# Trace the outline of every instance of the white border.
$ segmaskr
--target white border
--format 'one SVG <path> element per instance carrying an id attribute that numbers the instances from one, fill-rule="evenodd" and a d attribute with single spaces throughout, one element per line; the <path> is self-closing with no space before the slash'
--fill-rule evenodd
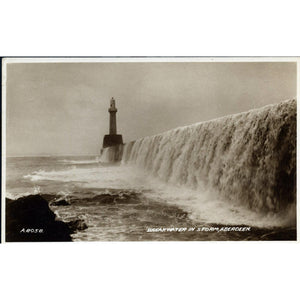
<path id="1" fill-rule="evenodd" d="M 120 63 L 125 62 L 123 63 L 131 62 L 129 63 L 150 62 L 300 62 L 300 57 L 246 57 L 178 57 L 174 56 L 166 57 L 153 57 L 149 56 L 131 57 L 74 57 L 70 56 L 71 57 L 9 57 L 4 59 L 2 63 L 81 63 L 94 63 L 98 62 L 105 63 L 110 63 L 115 62 Z"/>
<path id="2" fill-rule="evenodd" d="M 4 58 L 2 61 L 2 76 L 1 80 L 2 88 L 2 127 L 2 139 L 1 160 L 1 188 L 2 192 L 1 197 L 1 242 L 5 244 L 5 208 L 6 186 L 6 64 Z"/>
<path id="3" fill-rule="evenodd" d="M 299 175 L 298 177 L 300 165 L 299 161 L 300 155 L 299 156 L 300 152 L 299 146 L 300 148 L 300 142 L 298 137 L 299 129 L 300 131 L 300 126 L 298 118 L 300 111 L 300 109 L 298 103 L 300 92 L 299 85 L 300 87 L 300 61 L 298 57 L 297 64 L 297 68 L 296 91 L 297 97 L 296 101 L 297 109 L 297 115 L 296 120 L 297 118 L 296 143 L 296 148 L 297 146 L 296 153 L 296 206 L 297 214 L 296 218 L 297 226 L 297 241 L 299 244 L 300 240 L 300 222 L 299 218 L 300 214 L 299 193 L 300 181 Z"/>
<path id="4" fill-rule="evenodd" d="M 1 222 L 2 227 L 1 238 L 2 243 L 5 243 L 5 206 L 6 184 L 6 72 L 7 70 L 6 65 L 9 63 L 98 63 L 113 63 L 111 62 L 120 63 L 161 62 L 297 62 L 297 99 L 299 99 L 300 73 L 300 57 L 9 57 L 2 60 L 2 156 L 1 160 L 2 164 L 2 174 L 1 178 L 2 192 L 1 198 L 2 212 L 2 217 Z M 298 174 L 299 166 L 299 150 L 300 142 L 298 138 L 299 126 L 297 117 L 297 177 L 297 186 L 296 190 L 297 194 L 296 198 L 297 214 L 297 242 L 299 242 L 300 236 L 300 224 L 298 217 L 300 214 L 300 209 L 298 193 L 298 189 L 300 182 Z M 297 104 L 297 115 L 299 115 L 300 111 L 298 103 Z"/>

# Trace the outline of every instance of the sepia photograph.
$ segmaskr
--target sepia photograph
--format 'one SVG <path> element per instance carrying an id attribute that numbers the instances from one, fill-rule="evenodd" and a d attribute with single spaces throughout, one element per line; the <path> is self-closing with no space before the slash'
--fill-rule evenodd
<path id="1" fill-rule="evenodd" d="M 2 112 L 2 199 L 3 237 L 5 242 L 172 241 L 297 241 L 296 170 L 297 58 L 187 58 L 158 57 L 146 58 L 121 57 L 111 58 L 67 58 L 5 58 L 2 62 L 2 87 L 3 91 Z"/>
<path id="2" fill-rule="evenodd" d="M 209 300 L 297 299 L 300 264 L 298 179 L 299 125 L 297 121 L 300 80 L 299 32 L 299 3 L 293 0 L 286 3 L 254 1 L 159 1 L 150 3 L 141 1 L 11 1 L 3 0 L 1 4 L 0 72 L 1 122 L 0 280 L 2 298 L 11 300 L 96 299 L 165 300 L 202 299 Z"/>

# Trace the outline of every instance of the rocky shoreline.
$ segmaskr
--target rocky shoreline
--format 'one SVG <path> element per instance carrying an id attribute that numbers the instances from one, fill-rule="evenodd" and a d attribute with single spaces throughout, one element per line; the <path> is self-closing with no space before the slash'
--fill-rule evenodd
<path id="1" fill-rule="evenodd" d="M 6 242 L 47 242 L 72 241 L 72 234 L 78 230 L 83 230 L 87 228 L 87 226 L 82 219 L 76 219 L 69 222 L 64 222 L 60 220 L 57 220 L 55 213 L 50 209 L 48 201 L 40 195 L 31 195 L 19 198 L 17 200 L 13 200 L 6 198 Z M 68 205 L 70 204 L 61 203 L 58 205 Z"/>

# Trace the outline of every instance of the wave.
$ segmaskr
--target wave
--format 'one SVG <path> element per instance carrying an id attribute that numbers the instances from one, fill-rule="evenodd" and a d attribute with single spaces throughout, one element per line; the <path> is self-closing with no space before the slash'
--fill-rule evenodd
<path id="1" fill-rule="evenodd" d="M 122 144 L 111 147 L 108 147 L 101 150 L 100 162 L 105 163 L 120 161 L 122 159 L 124 146 Z"/>
<path id="2" fill-rule="evenodd" d="M 130 166 L 106 165 L 98 165 L 93 167 L 81 168 L 75 166 L 60 170 L 43 170 L 35 171 L 24 176 L 25 179 L 28 179 L 32 182 L 38 182 L 47 181 L 68 183 L 73 184 L 78 188 L 88 188 L 103 189 L 107 188 L 112 189 L 144 189 L 147 184 L 141 171 L 137 170 Z"/>
<path id="3" fill-rule="evenodd" d="M 69 200 L 75 199 L 85 206 L 85 202 L 90 200 L 96 204 L 98 198 L 104 195 L 112 195 L 114 198 L 116 194 L 139 194 L 144 201 L 150 201 L 149 204 L 154 202 L 163 203 L 170 205 L 175 205 L 180 208 L 189 213 L 189 217 L 196 222 L 223 224 L 242 224 L 261 227 L 294 226 L 293 220 L 290 216 L 293 208 L 285 212 L 285 215 L 270 212 L 266 214 L 262 214 L 249 210 L 239 203 L 231 203 L 224 201 L 217 193 L 208 190 L 202 191 L 181 186 L 171 185 L 133 166 L 128 165 L 111 165 L 84 169 L 78 168 L 70 168 L 65 170 L 51 171 L 45 171 L 41 170 L 25 176 L 37 186 L 43 186 L 39 188 L 33 193 L 48 194 L 54 194 L 57 199 L 64 199 Z M 47 191 L 44 190 L 44 182 L 46 182 Z M 53 190 L 49 189 L 53 181 Z M 54 183 L 59 182 L 59 187 Z M 20 195 L 13 197 L 17 199 Z"/>
<path id="4" fill-rule="evenodd" d="M 39 186 L 34 186 L 34 187 L 29 190 L 31 191 L 21 192 L 12 192 L 6 191 L 6 198 L 10 199 L 11 200 L 15 200 L 21 197 L 23 197 L 33 195 L 37 195 L 41 193 L 41 187 Z"/>
<path id="5" fill-rule="evenodd" d="M 220 196 L 230 202 L 244 205 L 252 210 L 270 212 L 278 212 L 296 205 L 296 100 L 288 100 L 280 103 L 238 114 L 227 116 L 217 119 L 179 128 L 174 129 L 164 133 L 140 139 L 125 145 L 122 158 L 122 164 L 131 163 L 144 169 L 154 176 L 159 178 L 165 182 L 195 189 L 217 191 Z"/>
<path id="6" fill-rule="evenodd" d="M 59 192 L 56 187 L 52 192 L 44 191 L 43 188 L 38 188 L 29 192 L 7 195 L 8 198 L 15 199 L 32 194 L 39 194 L 49 201 L 54 201 L 65 200 L 73 204 L 81 205 L 82 207 L 102 205 L 127 204 L 131 204 L 144 203 L 144 209 L 146 210 L 154 205 L 168 205 L 175 206 L 187 213 L 190 220 L 196 224 L 213 224 L 244 225 L 264 228 L 285 227 L 290 227 L 295 225 L 292 218 L 290 217 L 293 212 L 293 207 L 282 214 L 278 214 L 270 212 L 266 214 L 257 213 L 249 210 L 240 204 L 224 202 L 217 194 L 211 191 L 201 192 L 181 187 L 172 186 L 152 177 L 146 177 L 147 174 L 136 176 L 136 170 L 120 167 L 121 170 L 112 170 L 110 179 L 106 178 L 105 183 L 103 183 L 103 177 L 99 175 L 102 180 L 96 180 L 92 181 L 92 174 L 82 176 L 75 189 L 70 186 L 69 188 L 63 187 Z M 44 173 L 43 179 L 35 180 L 40 183 L 44 180 L 49 180 L 49 178 L 60 180 L 61 171 L 56 174 L 57 175 Z M 74 217 L 75 212 L 71 210 L 70 214 Z M 88 180 L 84 183 L 82 179 Z M 95 210 L 91 207 L 91 211 Z"/>
<path id="7" fill-rule="evenodd" d="M 100 162 L 100 158 L 96 157 L 95 159 L 89 160 L 69 160 L 67 159 L 59 160 L 60 163 L 72 165 L 81 165 L 98 164 Z"/>

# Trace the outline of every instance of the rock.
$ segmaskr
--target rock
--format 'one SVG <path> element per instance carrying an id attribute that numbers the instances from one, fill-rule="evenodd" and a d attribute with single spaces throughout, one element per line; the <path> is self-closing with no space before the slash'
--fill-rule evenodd
<path id="1" fill-rule="evenodd" d="M 88 228 L 88 227 L 84 221 L 85 220 L 80 219 L 74 220 L 68 222 L 67 224 L 73 234 L 76 231 L 80 230 L 84 230 Z"/>
<path id="2" fill-rule="evenodd" d="M 62 200 L 58 200 L 51 202 L 51 204 L 49 205 L 56 206 L 66 206 L 70 205 L 70 203 L 64 199 L 60 199 Z"/>
<path id="3" fill-rule="evenodd" d="M 14 200 L 6 199 L 6 241 L 9 242 L 36 241 L 71 241 L 71 231 L 67 224 L 61 221 L 56 220 L 56 216 L 50 209 L 47 201 L 39 195 L 30 195 Z"/>

